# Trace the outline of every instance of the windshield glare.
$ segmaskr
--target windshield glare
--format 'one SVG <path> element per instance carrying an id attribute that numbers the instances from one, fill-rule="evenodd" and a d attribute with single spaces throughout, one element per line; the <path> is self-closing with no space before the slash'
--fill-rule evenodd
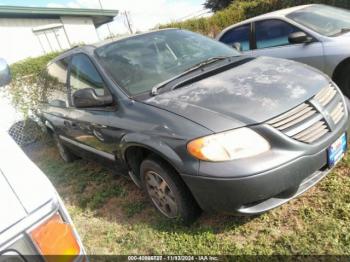
<path id="1" fill-rule="evenodd" d="M 289 18 L 300 24 L 305 26 L 315 31 L 320 34 L 327 36 L 335 36 L 341 34 L 350 28 L 350 11 L 344 9 L 332 7 L 321 5 L 316 5 L 314 6 L 310 6 L 292 13 L 287 16 Z"/>
<path id="2" fill-rule="evenodd" d="M 135 95 L 150 91 L 155 86 L 180 74 L 197 64 L 213 57 L 228 57 L 241 55 L 237 51 L 223 44 L 206 37 L 188 31 L 178 30 L 166 30 L 137 36 L 118 41 L 98 48 L 95 52 L 104 68 L 108 71 L 114 80 L 131 95 Z"/>

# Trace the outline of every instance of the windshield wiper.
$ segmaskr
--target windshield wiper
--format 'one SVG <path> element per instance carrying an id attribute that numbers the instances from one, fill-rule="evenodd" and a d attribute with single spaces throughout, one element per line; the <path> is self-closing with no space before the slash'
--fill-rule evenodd
<path id="1" fill-rule="evenodd" d="M 350 28 L 342 28 L 341 31 L 341 33 L 345 33 L 350 32 Z"/>
<path id="2" fill-rule="evenodd" d="M 346 33 L 350 32 L 350 27 L 348 28 L 341 28 L 341 30 L 337 33 L 332 36 L 338 36 L 343 34 Z"/>
<path id="3" fill-rule="evenodd" d="M 158 90 L 164 87 L 171 82 L 182 77 L 195 71 L 205 66 L 213 63 L 219 61 L 229 58 L 228 56 L 218 56 L 216 57 L 211 57 L 206 60 L 196 64 L 187 69 L 182 73 L 157 85 L 152 88 L 151 93 L 154 96 L 158 94 Z"/>

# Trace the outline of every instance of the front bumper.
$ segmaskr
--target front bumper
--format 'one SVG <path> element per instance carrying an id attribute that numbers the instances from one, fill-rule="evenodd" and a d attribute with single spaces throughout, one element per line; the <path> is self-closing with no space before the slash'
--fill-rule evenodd
<path id="1" fill-rule="evenodd" d="M 265 212 L 282 204 L 301 194 L 318 182 L 329 173 L 330 169 L 327 168 L 327 153 L 323 151 L 314 155 L 302 157 L 284 165 L 257 175 L 237 178 L 219 178 L 183 175 L 184 180 L 191 190 L 195 198 L 203 210 L 211 212 L 238 213 L 245 214 L 257 214 Z"/>
<path id="2" fill-rule="evenodd" d="M 198 175 L 192 175 L 182 174 L 182 178 L 189 188 L 197 202 L 203 210 L 210 212 L 221 212 L 233 214 L 237 214 L 250 215 L 262 213 L 281 205 L 301 194 L 316 184 L 330 172 L 332 168 L 328 168 L 328 163 L 327 148 L 343 134 L 349 131 L 349 125 L 348 116 L 343 122 L 320 143 L 313 145 L 308 145 L 297 142 L 279 134 L 274 130 L 268 127 L 261 127 L 260 133 L 272 134 L 275 137 L 280 137 L 280 140 L 274 139 L 272 150 L 264 155 L 250 159 L 220 163 L 201 163 Z"/>

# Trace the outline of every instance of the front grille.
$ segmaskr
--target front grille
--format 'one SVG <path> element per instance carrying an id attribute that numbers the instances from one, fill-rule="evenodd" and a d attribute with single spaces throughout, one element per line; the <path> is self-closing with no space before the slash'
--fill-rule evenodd
<path id="1" fill-rule="evenodd" d="M 292 137 L 294 138 L 294 139 L 302 142 L 311 144 L 326 134 L 330 131 L 328 128 L 327 124 L 323 121 L 319 121 L 307 128 L 303 131 Z"/>
<path id="2" fill-rule="evenodd" d="M 268 124 L 269 124 L 281 131 L 285 130 L 286 129 L 294 127 L 308 118 L 316 114 L 318 112 L 310 105 L 305 103 L 301 105 L 276 118 L 268 122 Z"/>
<path id="3" fill-rule="evenodd" d="M 330 103 L 337 93 L 336 89 L 331 83 L 330 85 L 322 89 L 314 98 L 320 105 L 324 107 Z"/>
<path id="4" fill-rule="evenodd" d="M 341 102 L 339 102 L 336 107 L 337 108 L 334 108 L 330 115 L 332 119 L 335 124 L 338 124 L 339 122 L 343 117 L 345 113 L 343 103 Z"/>
<path id="5" fill-rule="evenodd" d="M 335 127 L 343 118 L 345 115 L 344 107 L 341 95 L 337 91 L 336 87 L 332 84 L 324 88 L 310 100 L 273 119 L 266 123 L 277 129 L 286 135 L 298 141 L 309 144 L 316 142 L 330 132 L 331 132 L 331 126 Z M 321 108 L 321 111 L 327 111 L 330 117 L 331 121 L 326 119 L 322 113 L 316 108 Z M 328 123 L 332 121 L 334 123 Z"/>

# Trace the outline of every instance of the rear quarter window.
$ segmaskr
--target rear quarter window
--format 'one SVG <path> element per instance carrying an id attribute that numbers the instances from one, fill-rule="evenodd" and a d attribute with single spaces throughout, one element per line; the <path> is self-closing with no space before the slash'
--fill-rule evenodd
<path id="1" fill-rule="evenodd" d="M 67 73 L 68 69 L 69 61 L 68 59 L 63 59 L 49 65 L 42 73 L 42 81 L 44 82 L 44 86 L 42 94 L 42 101 L 52 106 L 61 107 L 67 107 L 68 105 L 67 79 Z"/>
<path id="2" fill-rule="evenodd" d="M 240 43 L 242 52 L 243 51 L 249 51 L 250 49 L 250 35 L 251 27 L 250 23 L 245 25 L 241 26 L 231 29 L 224 34 L 219 40 L 219 41 L 231 46 L 236 43 Z"/>

